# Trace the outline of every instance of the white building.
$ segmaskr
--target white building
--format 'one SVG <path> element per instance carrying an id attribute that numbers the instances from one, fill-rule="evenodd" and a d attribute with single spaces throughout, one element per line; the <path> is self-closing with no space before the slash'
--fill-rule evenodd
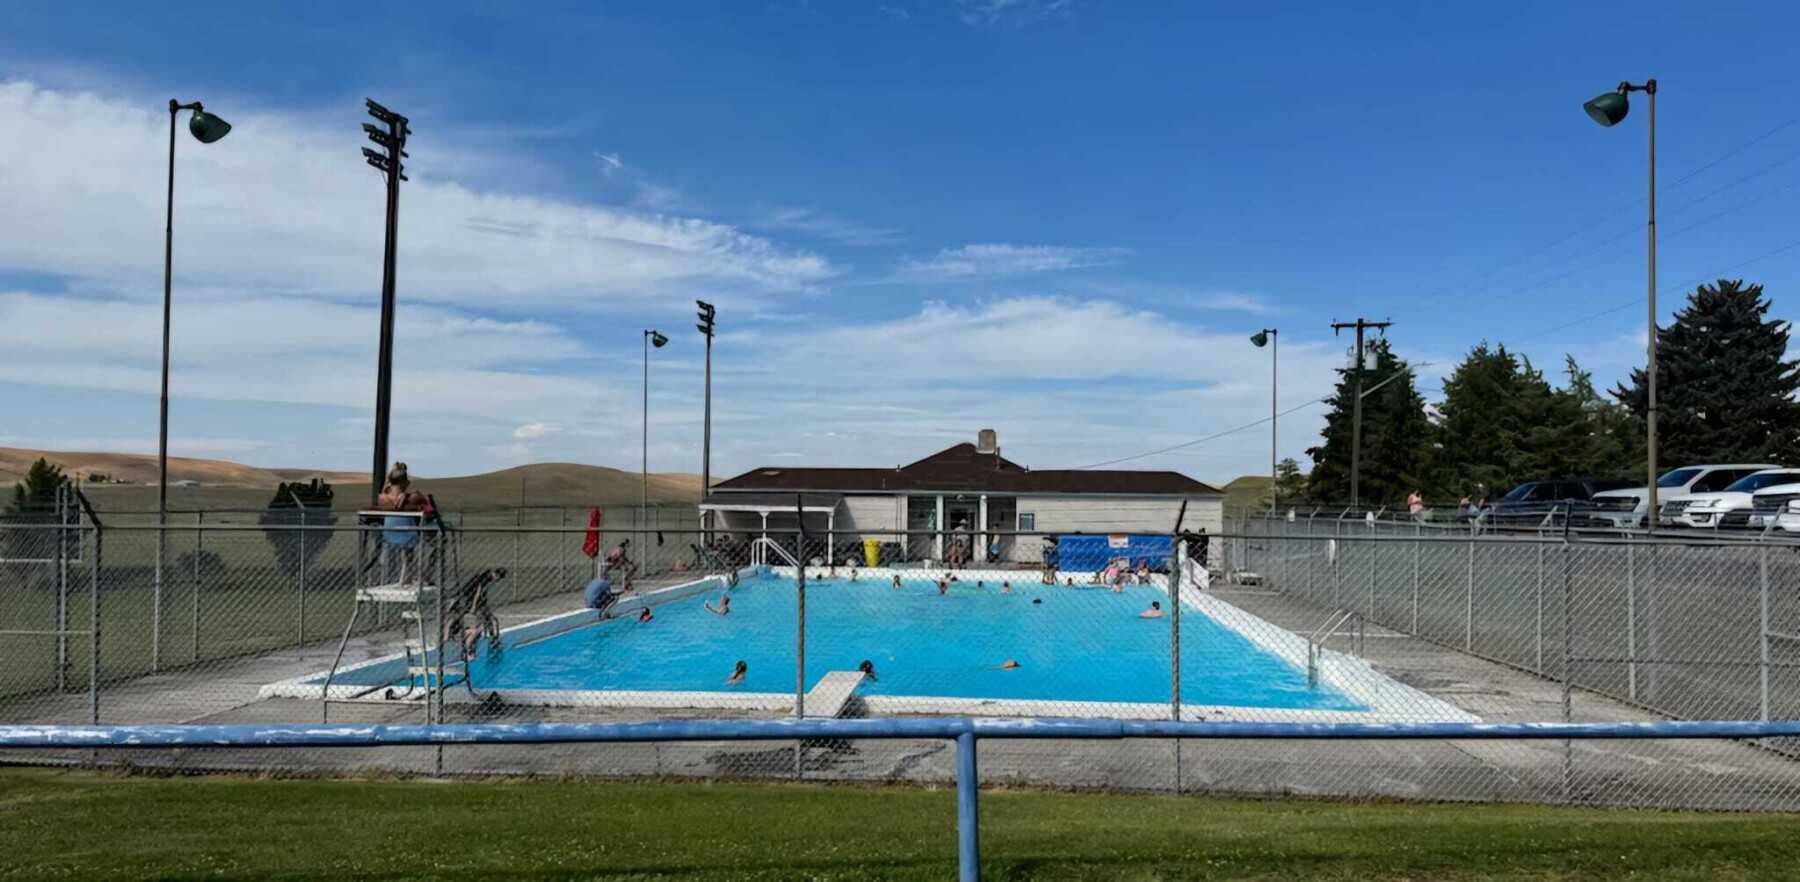
<path id="1" fill-rule="evenodd" d="M 942 560 L 945 534 L 961 528 L 977 536 L 977 548 L 988 548 L 990 535 L 1000 540 L 999 560 L 1023 563 L 1040 562 L 1043 547 L 1037 537 L 1008 535 L 1014 533 L 1071 534 L 1170 534 L 1180 515 L 1183 530 L 1222 530 L 1222 494 L 1218 489 L 1173 471 L 1087 470 L 1032 470 L 1001 456 L 993 430 L 981 430 L 977 443 L 961 443 L 904 466 L 889 468 L 798 468 L 775 466 L 754 469 L 715 485 L 701 506 L 725 532 L 754 535 L 764 531 L 788 533 L 796 529 L 797 511 L 804 510 L 807 533 L 831 540 L 834 560 L 853 554 L 864 538 L 901 543 L 906 560 Z"/>

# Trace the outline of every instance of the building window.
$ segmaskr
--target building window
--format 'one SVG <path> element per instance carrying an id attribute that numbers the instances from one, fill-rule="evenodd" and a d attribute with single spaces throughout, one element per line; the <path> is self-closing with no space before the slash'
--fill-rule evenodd
<path id="1" fill-rule="evenodd" d="M 1021 532 L 1030 532 L 1035 531 L 1035 514 L 1028 512 L 1020 512 L 1017 517 L 1017 530 Z"/>

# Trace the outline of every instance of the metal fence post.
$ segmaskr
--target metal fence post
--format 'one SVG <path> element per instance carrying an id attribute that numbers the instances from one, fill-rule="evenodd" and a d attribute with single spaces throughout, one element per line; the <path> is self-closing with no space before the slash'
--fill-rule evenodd
<path id="1" fill-rule="evenodd" d="M 59 693 L 66 691 L 70 666 L 68 634 L 68 620 L 70 537 L 71 517 L 76 511 L 65 486 L 59 485 L 57 489 L 57 507 L 59 526 L 57 533 L 57 552 L 55 629 L 58 633 L 54 643 L 56 688 Z M 77 544 L 80 538 L 78 532 L 76 536 Z"/>
<path id="2" fill-rule="evenodd" d="M 1372 540 L 1370 551 L 1370 572 L 1366 605 L 1367 609 L 1366 618 L 1370 621 L 1376 621 L 1376 596 L 1380 557 L 1382 544 Z"/>
<path id="3" fill-rule="evenodd" d="M 1628 697 L 1635 702 L 1637 697 L 1636 628 L 1637 621 L 1636 606 L 1635 556 L 1633 545 L 1627 544 L 1626 642 L 1627 647 Z"/>
<path id="4" fill-rule="evenodd" d="M 1341 608 L 1340 589 L 1340 563 L 1346 551 L 1339 541 L 1342 533 L 1342 520 L 1334 520 L 1333 545 L 1333 552 L 1330 556 L 1332 583 L 1332 604 L 1334 608 Z"/>
<path id="5" fill-rule="evenodd" d="M 1465 651 L 1472 651 L 1473 621 L 1473 582 L 1474 556 L 1476 541 L 1472 532 L 1467 547 L 1465 574 Z"/>
<path id="6" fill-rule="evenodd" d="M 559 543 L 561 551 L 559 566 L 561 573 L 561 580 L 565 585 L 570 583 L 568 576 L 568 570 L 569 556 L 568 551 L 570 535 L 567 531 L 568 523 L 568 508 L 562 508 L 560 516 L 560 523 L 563 530 Z"/>
<path id="7" fill-rule="evenodd" d="M 307 523 L 306 510 L 302 504 L 300 511 L 300 526 L 297 586 L 297 626 L 296 647 L 304 646 L 305 641 L 306 588 L 307 574 Z"/>
<path id="8" fill-rule="evenodd" d="M 1535 589 L 1535 635 L 1534 642 L 1535 664 L 1538 673 L 1543 674 L 1544 560 L 1544 547 L 1541 541 L 1537 543 L 1536 554 Z"/>
<path id="9" fill-rule="evenodd" d="M 521 566 L 521 531 L 516 529 L 512 536 L 513 554 L 513 564 L 509 573 L 523 582 L 524 578 Z M 515 506 L 515 528 L 522 527 L 522 513 L 521 508 Z"/>
<path id="10" fill-rule="evenodd" d="M 979 810 L 978 803 L 979 783 L 976 747 L 977 739 L 973 732 L 965 732 L 957 736 L 957 761 L 959 876 L 960 882 L 979 882 Z"/>
<path id="11" fill-rule="evenodd" d="M 93 528 L 90 597 L 90 674 L 89 681 L 90 723 L 98 726 L 100 717 L 99 672 L 101 657 L 101 557 L 102 541 L 100 525 L 95 520 Z"/>
<path id="12" fill-rule="evenodd" d="M 198 661 L 200 657 L 201 610 L 200 599 L 203 581 L 202 568 L 204 533 L 204 513 L 196 511 L 196 545 L 193 566 L 193 587 L 191 597 L 192 635 L 191 642 L 191 651 L 192 661 Z"/>
<path id="13" fill-rule="evenodd" d="M 1770 720 L 1770 635 L 1768 546 L 1764 545 L 1759 548 L 1759 568 L 1760 572 L 1759 587 L 1760 627 L 1759 631 L 1760 683 L 1759 718 L 1763 721 Z"/>
<path id="14" fill-rule="evenodd" d="M 1562 722 L 1572 722 L 1572 690 L 1571 686 L 1572 650 L 1571 613 L 1572 600 L 1570 548 L 1569 539 L 1565 528 L 1561 551 L 1562 559 L 1562 639 L 1561 702 Z M 1561 774 L 1562 796 L 1565 802 L 1572 800 L 1573 791 L 1572 740 L 1564 738 Z"/>
<path id="15" fill-rule="evenodd" d="M 1422 545 L 1418 538 L 1422 536 L 1422 525 L 1415 523 L 1415 541 L 1413 545 L 1411 605 L 1411 634 L 1417 636 L 1419 629 L 1419 610 L 1420 576 Z"/>

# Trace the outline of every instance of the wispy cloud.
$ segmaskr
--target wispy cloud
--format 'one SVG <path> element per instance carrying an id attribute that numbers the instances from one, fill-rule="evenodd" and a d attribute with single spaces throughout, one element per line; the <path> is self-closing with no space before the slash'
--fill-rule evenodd
<path id="1" fill-rule="evenodd" d="M 818 237 L 849 245 L 862 246 L 889 244 L 900 241 L 904 238 L 897 228 L 877 226 L 835 216 L 809 208 L 789 206 L 776 206 L 754 216 L 744 223 L 746 227 L 767 232 L 786 232 Z"/>
<path id="2" fill-rule="evenodd" d="M 555 424 L 546 422 L 536 422 L 518 426 L 512 433 L 512 438 L 520 440 L 527 440 L 545 437 L 561 431 L 561 427 Z"/>
<path id="3" fill-rule="evenodd" d="M 896 275 L 902 281 L 950 280 L 1059 271 L 1115 264 L 1128 253 L 1127 249 L 1112 247 L 1080 247 L 1045 245 L 1021 245 L 1002 243 L 985 243 L 943 249 L 931 258 L 902 260 Z"/>
<path id="4" fill-rule="evenodd" d="M 1000 24 L 1020 25 L 1038 22 L 1068 13 L 1072 7 L 1072 0 L 958 0 L 958 15 L 965 24 L 976 26 L 992 26 Z"/>
<path id="5" fill-rule="evenodd" d="M 1217 291 L 1202 293 L 1194 297 L 1190 303 L 1192 307 L 1211 310 L 1243 312 L 1254 315 L 1271 315 L 1278 311 L 1273 303 L 1259 296 L 1235 292 Z"/>
<path id="6" fill-rule="evenodd" d="M 415 159 L 403 204 L 399 276 L 408 299 L 529 310 L 551 303 L 559 308 L 601 308 L 703 283 L 715 290 L 785 292 L 802 290 L 836 272 L 825 257 L 706 219 L 672 216 L 661 206 L 645 210 L 476 189 L 448 179 L 422 155 Z M 380 273 L 382 192 L 376 175 L 356 160 L 361 138 L 352 128 L 324 126 L 314 115 L 265 111 L 235 116 L 232 136 L 214 145 L 180 144 L 176 268 L 184 277 L 269 295 L 363 296 Z M 95 285 L 142 296 L 155 290 L 162 252 L 160 217 L 164 196 L 160 168 L 166 161 L 166 120 L 128 100 L 52 90 L 16 80 L 0 84 L 0 115 L 13 123 L 0 129 L 0 205 L 0 266 L 33 272 L 76 273 Z M 33 131 L 58 131 L 60 148 L 48 151 L 27 135 Z"/>

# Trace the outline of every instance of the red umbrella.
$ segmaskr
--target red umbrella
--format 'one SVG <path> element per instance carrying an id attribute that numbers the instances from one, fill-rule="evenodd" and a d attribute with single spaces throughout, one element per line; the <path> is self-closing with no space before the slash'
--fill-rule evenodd
<path id="1" fill-rule="evenodd" d="M 600 548 L 600 534 L 599 530 L 602 520 L 602 513 L 598 507 L 591 509 L 589 520 L 588 530 L 583 541 L 582 550 L 585 555 L 591 558 L 597 558 Z"/>

